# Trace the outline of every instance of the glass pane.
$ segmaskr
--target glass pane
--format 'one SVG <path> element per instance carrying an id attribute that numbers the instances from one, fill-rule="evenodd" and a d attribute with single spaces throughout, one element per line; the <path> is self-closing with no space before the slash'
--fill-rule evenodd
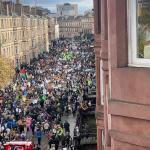
<path id="1" fill-rule="evenodd" d="M 137 57 L 140 58 L 150 59 L 150 0 L 137 0 L 137 12 L 138 24 L 137 26 L 138 30 L 137 28 L 138 38 L 138 52 Z"/>

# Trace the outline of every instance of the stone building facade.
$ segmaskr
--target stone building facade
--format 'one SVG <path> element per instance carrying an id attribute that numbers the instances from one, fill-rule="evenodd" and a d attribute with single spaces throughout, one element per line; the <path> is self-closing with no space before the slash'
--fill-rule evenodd
<path id="1" fill-rule="evenodd" d="M 82 26 L 82 30 L 83 34 L 94 34 L 94 20 L 93 13 L 90 13 L 89 11 L 85 11 L 87 12 L 84 12 L 84 16 L 81 18 Z"/>
<path id="2" fill-rule="evenodd" d="M 94 44 L 95 50 L 96 83 L 96 111 L 97 135 L 97 149 L 100 150 L 150 150 L 149 140 L 150 136 L 149 131 L 150 120 L 149 116 L 150 104 L 149 100 L 150 94 L 149 90 L 150 80 L 149 78 L 150 74 L 150 59 L 145 59 L 145 50 L 150 51 L 149 49 L 145 49 L 145 47 L 148 47 L 150 41 L 148 37 L 145 38 L 146 42 L 143 48 L 144 52 L 139 58 L 139 54 L 141 54 L 139 47 L 140 43 L 138 40 L 138 31 L 140 31 L 140 27 L 148 20 L 143 21 L 146 11 L 146 15 L 150 15 L 144 7 L 144 13 L 139 13 L 139 3 L 143 3 L 146 1 L 134 0 L 93 0 L 94 4 L 94 26 L 95 40 Z M 149 29 L 149 22 L 147 22 L 148 26 Z"/>
<path id="3" fill-rule="evenodd" d="M 30 63 L 30 59 L 37 58 L 39 53 L 42 53 L 49 50 L 48 37 L 48 20 L 42 16 L 40 16 L 36 15 L 36 9 L 35 11 L 29 6 L 24 6 L 20 4 L 19 0 L 17 0 L 15 4 L 11 2 L 7 2 L 7 3 L 0 2 L 1 9 L 0 22 L 0 32 L 1 46 L 0 51 L 1 55 L 3 55 L 11 59 L 13 64 L 14 64 L 14 68 L 16 67 L 20 67 L 20 66 L 23 62 Z"/>
<path id="4" fill-rule="evenodd" d="M 59 25 L 60 31 L 60 37 L 69 38 L 79 37 L 79 36 L 81 37 L 82 35 L 87 33 L 88 34 L 94 34 L 94 19 L 92 15 L 88 12 L 83 15 L 66 16 L 58 16 L 57 19 Z"/>

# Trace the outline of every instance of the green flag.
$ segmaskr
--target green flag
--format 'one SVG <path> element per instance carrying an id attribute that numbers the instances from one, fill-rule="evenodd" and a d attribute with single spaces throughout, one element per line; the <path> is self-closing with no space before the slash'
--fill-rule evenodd
<path id="1" fill-rule="evenodd" d="M 43 95 L 42 99 L 45 100 L 46 100 L 45 95 Z"/>
<path id="2" fill-rule="evenodd" d="M 19 97 L 19 94 L 16 94 L 16 101 Z"/>

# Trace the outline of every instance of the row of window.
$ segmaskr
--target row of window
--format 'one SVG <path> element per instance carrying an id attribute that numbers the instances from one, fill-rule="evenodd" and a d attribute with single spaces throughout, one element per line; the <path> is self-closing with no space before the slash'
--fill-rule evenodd
<path id="1" fill-rule="evenodd" d="M 82 19 L 81 22 L 85 23 L 90 22 L 94 22 L 93 18 L 89 18 L 91 19 Z"/>
<path id="2" fill-rule="evenodd" d="M 92 30 L 92 27 L 93 29 L 92 24 L 84 24 L 83 23 L 82 28 L 91 28 Z"/>
<path id="3" fill-rule="evenodd" d="M 59 22 L 59 25 L 62 26 L 80 26 L 81 24 L 81 22 Z"/>
<path id="4" fill-rule="evenodd" d="M 23 40 L 21 39 L 24 38 L 22 39 L 27 38 L 29 39 L 31 37 L 32 38 L 37 37 L 37 33 L 39 37 L 40 36 L 45 35 L 46 31 L 44 30 L 45 31 L 41 30 L 37 30 L 39 31 L 35 30 L 33 31 L 20 31 L 14 32 L 14 34 L 13 36 L 13 31 L 9 31 L 4 33 L 2 33 L 2 43 L 11 42 L 19 40 Z"/>
<path id="5" fill-rule="evenodd" d="M 60 32 L 66 32 L 70 31 L 75 32 L 81 32 L 83 30 L 80 28 L 60 28 Z"/>
<path id="6" fill-rule="evenodd" d="M 0 27 L 1 29 L 5 28 L 20 27 L 28 27 L 32 26 L 30 27 L 39 26 L 44 26 L 48 24 L 48 21 L 46 20 L 28 19 L 24 20 L 26 19 L 20 19 L 22 18 L 18 19 L 12 18 L 14 19 L 10 18 L 8 19 L 0 19 Z"/>
<path id="7" fill-rule="evenodd" d="M 11 48 L 9 45 L 9 47 L 5 49 L 4 47 L 3 51 L 3 55 L 7 57 L 10 57 L 14 55 L 18 55 L 21 51 L 21 50 L 26 51 L 26 49 L 30 49 L 32 46 L 32 48 L 36 48 L 37 47 L 37 43 L 35 43 L 35 41 L 30 42 L 32 43 L 28 42 L 30 43 L 25 43 L 21 44 L 23 45 L 19 44 L 15 46 L 11 46 Z M 42 45 L 43 43 L 42 42 L 40 39 L 38 45 Z M 45 37 L 43 42 L 44 42 L 45 45 L 46 44 L 46 40 Z M 14 50 L 15 48 L 15 52 Z"/>

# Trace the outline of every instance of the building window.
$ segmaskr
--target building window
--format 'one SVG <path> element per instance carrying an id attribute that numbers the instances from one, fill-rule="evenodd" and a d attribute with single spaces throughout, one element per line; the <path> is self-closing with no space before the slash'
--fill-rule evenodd
<path id="1" fill-rule="evenodd" d="M 33 58 L 35 58 L 35 52 L 33 52 Z"/>
<path id="2" fill-rule="evenodd" d="M 25 42 L 24 44 L 24 51 L 26 51 Z"/>
<path id="3" fill-rule="evenodd" d="M 22 20 L 22 26 L 24 26 L 24 20 Z"/>
<path id="4" fill-rule="evenodd" d="M 32 41 L 32 48 L 34 48 L 34 41 Z"/>
<path id="5" fill-rule="evenodd" d="M 16 68 L 18 68 L 18 59 L 16 59 Z"/>
<path id="6" fill-rule="evenodd" d="M 32 21 L 31 19 L 31 21 L 31 28 L 33 24 Z"/>
<path id="7" fill-rule="evenodd" d="M 15 46 L 15 50 L 16 54 L 18 54 L 17 47 L 18 46 Z"/>
<path id="8" fill-rule="evenodd" d="M 39 53 L 41 53 L 41 50 L 39 48 Z"/>
<path id="9" fill-rule="evenodd" d="M 38 21 L 38 27 L 39 25 L 39 19 Z"/>
<path id="10" fill-rule="evenodd" d="M 150 1 L 128 0 L 128 40 L 129 60 L 129 66 L 146 67 L 150 67 L 150 18 Z"/>
<path id="11" fill-rule="evenodd" d="M 14 27 L 16 27 L 16 19 L 14 19 Z"/>
<path id="12" fill-rule="evenodd" d="M 24 61 L 26 64 L 26 55 L 24 55 Z"/>
<path id="13" fill-rule="evenodd" d="M 24 30 L 23 32 L 23 39 L 24 37 Z"/>
<path id="14" fill-rule="evenodd" d="M 17 34 L 18 33 L 14 32 L 14 36 L 15 42 L 17 39 Z"/>

